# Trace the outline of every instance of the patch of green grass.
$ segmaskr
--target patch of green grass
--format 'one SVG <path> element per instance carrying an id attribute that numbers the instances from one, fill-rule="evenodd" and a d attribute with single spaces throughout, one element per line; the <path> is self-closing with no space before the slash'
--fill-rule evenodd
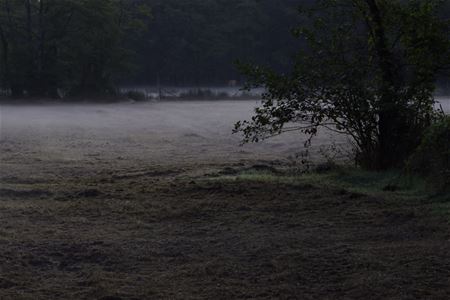
<path id="1" fill-rule="evenodd" d="M 236 175 L 226 175 L 212 178 L 209 180 L 220 181 L 245 181 L 256 182 L 282 184 L 301 184 L 306 182 L 302 176 L 294 176 L 263 171 L 246 171 L 240 173 Z"/>
<path id="2" fill-rule="evenodd" d="M 445 202 L 437 203 L 433 204 L 433 209 L 432 209 L 434 214 L 445 217 L 450 221 L 450 195 L 449 198 L 447 198 Z"/>
<path id="3" fill-rule="evenodd" d="M 307 175 L 317 179 L 318 183 L 323 182 L 328 185 L 364 194 L 391 197 L 393 196 L 410 198 L 425 197 L 431 193 L 427 188 L 425 182 L 419 178 L 405 175 L 398 171 L 391 171 L 379 172 L 367 171 L 354 168 L 352 169 L 338 169 L 327 173 Z"/>
<path id="4" fill-rule="evenodd" d="M 430 187 L 426 180 L 417 176 L 408 175 L 403 172 L 399 171 L 371 172 L 356 168 L 344 167 L 336 167 L 331 170 L 324 172 L 313 172 L 302 174 L 293 174 L 288 171 L 284 172 L 278 172 L 251 170 L 239 172 L 235 175 L 231 175 L 221 176 L 213 179 L 219 181 L 232 181 L 257 182 L 271 184 L 306 185 L 312 185 L 320 188 L 326 190 L 336 191 L 343 190 L 353 193 L 362 194 L 384 199 L 388 203 L 402 205 L 411 205 L 426 202 L 434 215 L 446 218 L 450 221 L 450 194 L 446 194 L 438 193 Z"/>
<path id="5" fill-rule="evenodd" d="M 251 171 L 247 171 L 231 176 L 224 176 L 216 178 L 215 180 L 227 180 L 250 181 L 265 182 L 287 184 L 309 184 L 326 189 L 343 189 L 352 192 L 368 195 L 382 197 L 386 199 L 405 200 L 411 201 L 431 198 L 436 197 L 434 192 L 428 188 L 426 182 L 421 178 L 403 174 L 399 171 L 374 172 L 353 168 L 337 168 L 327 172 L 314 172 L 297 175 L 293 175 L 288 173 L 278 173 Z"/>

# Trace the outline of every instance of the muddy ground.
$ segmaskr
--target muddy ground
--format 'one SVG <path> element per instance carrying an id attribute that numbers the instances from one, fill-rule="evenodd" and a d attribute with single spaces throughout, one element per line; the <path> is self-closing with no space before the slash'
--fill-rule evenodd
<path id="1" fill-rule="evenodd" d="M 230 135 L 233 122 L 249 117 L 256 101 L 222 101 L 218 102 L 176 102 L 141 104 L 0 106 L 0 299 L 339 299 L 450 299 L 450 232 L 448 220 L 432 213 L 432 205 L 428 199 L 408 201 L 369 196 L 302 183 L 263 182 L 240 180 L 222 176 L 261 165 L 279 168 L 290 162 L 285 158 L 300 150 L 304 139 L 294 134 L 271 140 L 264 144 L 239 147 L 239 137 Z M 318 148 L 334 142 L 339 145 L 345 141 L 324 132 L 319 137 L 312 151 L 319 160 Z"/>

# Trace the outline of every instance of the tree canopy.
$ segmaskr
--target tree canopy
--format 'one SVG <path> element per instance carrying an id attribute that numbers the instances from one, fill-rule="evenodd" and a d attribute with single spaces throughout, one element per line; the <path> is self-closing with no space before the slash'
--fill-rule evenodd
<path id="1" fill-rule="evenodd" d="M 25 94 L 32 96 L 56 96 L 58 90 L 75 95 L 110 92 L 118 84 L 154 84 L 158 81 L 168 84 L 183 85 L 206 84 L 223 84 L 231 80 L 239 79 L 239 74 L 233 63 L 239 59 L 263 63 L 283 71 L 288 65 L 288 58 L 294 53 L 295 43 L 290 37 L 289 28 L 294 26 L 297 16 L 296 12 L 298 1 L 292 0 L 28 0 L 0 0 L 0 87 L 19 97 Z"/>
<path id="2" fill-rule="evenodd" d="M 0 64 L 1 84 L 3 88 L 10 89 L 13 96 L 22 96 L 26 93 L 31 96 L 56 96 L 60 89 L 73 94 L 92 93 L 104 93 L 111 89 L 114 78 L 126 71 L 131 59 L 132 44 L 144 31 L 150 15 L 149 7 L 142 1 L 85 0 L 0 0 Z"/>
<path id="3" fill-rule="evenodd" d="M 246 141 L 256 141 L 288 131 L 299 130 L 314 137 L 321 126 L 349 136 L 355 147 L 358 162 L 367 168 L 382 169 L 400 166 L 416 147 L 423 132 L 436 116 L 433 106 L 436 77 L 439 71 L 449 64 L 449 23 L 439 16 L 441 1 L 346 0 L 340 1 L 322 0 L 315 7 L 301 11 L 306 18 L 303 26 L 295 30 L 295 35 L 307 45 L 297 54 L 292 73 L 280 74 L 271 70 L 252 65 L 245 66 L 244 70 L 250 78 L 250 86 L 262 86 L 266 88 L 263 106 L 257 109 L 253 120 L 236 123 L 236 131 L 242 131 Z"/>

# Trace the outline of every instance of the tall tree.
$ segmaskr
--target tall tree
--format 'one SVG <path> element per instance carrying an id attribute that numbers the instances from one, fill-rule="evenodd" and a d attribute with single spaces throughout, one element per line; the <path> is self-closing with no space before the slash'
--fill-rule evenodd
<path id="1" fill-rule="evenodd" d="M 243 132 L 246 141 L 257 141 L 286 131 L 299 130 L 311 136 L 315 135 L 321 126 L 349 136 L 354 143 L 358 162 L 367 168 L 384 169 L 400 166 L 418 144 L 422 133 L 434 117 L 434 92 L 437 71 L 448 64 L 449 52 L 448 23 L 438 17 L 440 1 L 360 0 L 323 0 L 314 8 L 303 11 L 307 21 L 305 25 L 295 31 L 297 37 L 301 37 L 307 46 L 298 55 L 291 74 L 280 75 L 270 70 L 252 66 L 243 67 L 250 78 L 250 85 L 266 87 L 263 106 L 257 109 L 253 120 L 236 123 L 236 131 Z"/>

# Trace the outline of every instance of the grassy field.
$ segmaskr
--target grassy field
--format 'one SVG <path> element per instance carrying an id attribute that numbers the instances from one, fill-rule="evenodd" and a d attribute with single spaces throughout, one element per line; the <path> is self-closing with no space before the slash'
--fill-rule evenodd
<path id="1" fill-rule="evenodd" d="M 0 295 L 2 299 L 222 299 L 252 298 L 266 299 L 448 299 L 450 292 L 449 202 L 445 195 L 430 196 L 420 188 L 399 186 L 395 192 L 382 190 L 395 182 L 394 174 L 373 174 L 350 170 L 304 175 L 264 172 L 241 166 L 232 166 L 225 169 L 194 176 L 159 170 L 119 174 L 102 174 L 82 180 L 71 178 L 55 182 L 10 180 L 2 184 L 0 244 L 1 254 Z"/>
<path id="2" fill-rule="evenodd" d="M 293 135 L 242 148 L 238 146 L 238 137 L 230 135 L 234 118 L 244 118 L 251 113 L 254 102 L 226 102 L 208 103 L 165 103 L 136 105 L 14 106 L 1 108 L 0 166 L 0 299 L 344 299 L 450 299 L 450 203 L 448 195 L 434 195 L 420 179 L 406 179 L 397 173 L 372 173 L 342 168 L 322 168 L 321 172 L 298 174 L 284 157 L 303 145 L 301 137 Z M 315 145 L 330 143 L 332 139 L 322 134 Z"/>

